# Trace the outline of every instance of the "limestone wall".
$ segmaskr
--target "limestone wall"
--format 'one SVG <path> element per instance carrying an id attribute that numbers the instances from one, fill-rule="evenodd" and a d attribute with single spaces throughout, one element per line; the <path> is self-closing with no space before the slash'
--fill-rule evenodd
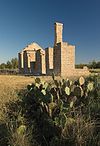
<path id="1" fill-rule="evenodd" d="M 18 54 L 18 63 L 19 73 L 23 73 L 24 66 L 23 63 L 23 51 L 19 53 Z"/>
<path id="2" fill-rule="evenodd" d="M 53 58 L 54 64 L 54 71 L 55 75 L 60 75 L 61 73 L 61 43 L 59 43 L 55 46 L 54 47 L 54 54 Z"/>
<path id="3" fill-rule="evenodd" d="M 30 64 L 30 74 L 33 74 L 34 75 L 36 68 L 35 67 L 36 65 L 35 64 L 36 62 L 35 61 L 31 61 Z"/>
<path id="4" fill-rule="evenodd" d="M 29 74 L 30 72 L 30 64 L 29 55 L 26 50 L 25 52 L 24 50 L 23 55 L 23 59 L 24 71 L 25 74 Z"/>
<path id="5" fill-rule="evenodd" d="M 67 69 L 69 73 L 69 71 L 72 72 L 70 71 L 74 72 L 71 70 L 75 69 L 75 46 L 69 45 L 68 43 L 62 42 L 60 43 L 59 43 L 55 46 L 54 47 L 54 73 L 57 75 L 65 76 L 66 74 Z"/>
<path id="6" fill-rule="evenodd" d="M 41 55 L 41 60 L 42 70 L 42 74 L 46 74 L 46 65 L 45 56 L 45 52 L 46 51 L 42 50 Z"/>
<path id="7" fill-rule="evenodd" d="M 61 75 L 66 75 L 66 70 L 70 71 L 71 72 L 72 70 L 72 73 L 74 68 L 75 70 L 75 46 L 69 45 L 68 43 L 64 42 L 62 42 L 61 45 Z"/>
<path id="8" fill-rule="evenodd" d="M 34 73 L 37 74 L 37 75 L 42 73 L 42 69 L 41 62 L 40 50 L 37 50 L 36 54 L 36 58 L 35 67 Z"/>
<path id="9" fill-rule="evenodd" d="M 81 69 L 75 69 L 74 73 L 74 77 L 75 75 L 78 76 L 86 76 L 90 75 L 90 73 L 88 69 L 83 69 L 85 68 Z"/>
<path id="10" fill-rule="evenodd" d="M 54 71 L 55 75 L 66 76 L 73 76 L 88 75 L 89 73 L 88 69 L 87 68 L 81 69 L 75 69 L 75 46 L 71 45 L 70 46 L 67 42 L 63 42 L 62 36 L 63 30 L 63 25 L 64 24 L 56 22 L 58 23 L 55 23 L 55 33 L 54 48 L 49 48 L 51 47 L 46 48 L 45 51 L 36 43 L 32 43 L 26 47 L 24 48 L 22 52 L 18 54 L 19 62 L 19 71 L 24 73 L 25 74 L 41 75 L 45 74 L 47 75 L 51 75 Z"/>
<path id="11" fill-rule="evenodd" d="M 25 47 L 23 51 L 31 51 L 32 50 L 33 51 L 42 50 L 42 46 L 41 48 L 37 43 L 34 42 Z"/>
<path id="12" fill-rule="evenodd" d="M 89 70 L 81 69 L 73 69 L 69 70 L 65 70 L 65 73 L 60 75 L 63 77 L 72 77 L 70 76 L 74 77 L 83 76 L 88 76 L 90 74 Z"/>
<path id="13" fill-rule="evenodd" d="M 53 71 L 53 48 L 49 48 L 51 47 L 45 49 L 45 53 L 46 67 L 46 73 L 47 75 L 51 75 Z"/>
<path id="14" fill-rule="evenodd" d="M 63 24 L 61 23 L 55 23 L 55 29 L 54 27 L 55 31 L 55 35 L 54 46 L 58 43 L 62 42 L 62 38 Z"/>
<path id="15" fill-rule="evenodd" d="M 36 55 L 35 69 L 34 74 L 39 75 L 46 74 L 45 61 L 45 51 L 43 50 L 37 50 Z"/>

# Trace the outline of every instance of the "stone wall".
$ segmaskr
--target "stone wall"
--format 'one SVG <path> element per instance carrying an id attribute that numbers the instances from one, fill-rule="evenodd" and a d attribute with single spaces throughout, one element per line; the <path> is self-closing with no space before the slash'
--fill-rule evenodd
<path id="1" fill-rule="evenodd" d="M 46 74 L 48 75 L 52 75 L 53 69 L 53 48 L 49 48 L 51 47 L 45 49 L 45 53 L 46 67 Z"/>
<path id="2" fill-rule="evenodd" d="M 22 73 L 23 73 L 24 68 L 23 61 L 23 51 L 19 53 L 18 54 L 18 64 L 19 72 Z"/>
<path id="3" fill-rule="evenodd" d="M 55 28 L 54 32 L 55 30 L 55 35 L 54 46 L 58 43 L 62 42 L 62 36 L 63 28 L 63 24 L 61 23 L 55 23 L 55 27 L 54 30 Z"/>
<path id="4" fill-rule="evenodd" d="M 27 56 L 27 60 L 26 64 L 29 64 L 28 65 L 28 73 L 30 73 L 30 74 L 34 73 L 34 69 L 35 65 L 34 64 L 36 60 L 36 51 L 34 50 L 31 50 L 27 51 L 23 51 L 26 52 Z M 29 63 L 27 63 L 27 62 L 28 62 Z"/>
<path id="5" fill-rule="evenodd" d="M 55 45 L 57 46 L 54 46 L 54 73 L 57 75 L 65 76 L 68 69 L 68 73 L 69 71 L 71 72 L 72 70 L 72 73 L 74 68 L 75 70 L 75 46 L 69 45 L 68 43 L 62 42 Z"/>
<path id="6" fill-rule="evenodd" d="M 90 75 L 90 73 L 88 69 L 87 70 L 85 69 L 70 69 L 68 70 L 69 69 L 65 70 L 65 73 L 60 75 L 62 76 L 60 77 L 72 77 L 70 76 L 75 77 L 82 76 L 86 76 Z"/>
<path id="7" fill-rule="evenodd" d="M 46 74 L 46 67 L 45 54 L 45 50 L 41 50 L 41 60 L 42 70 L 42 74 Z"/>
<path id="8" fill-rule="evenodd" d="M 45 51 L 43 50 L 37 50 L 36 55 L 36 62 L 34 64 L 35 69 L 34 67 L 34 73 L 35 75 L 39 75 L 46 74 L 45 60 Z"/>
<path id="9" fill-rule="evenodd" d="M 54 59 L 53 57 L 54 65 L 54 71 L 55 75 L 60 75 L 61 73 L 61 43 L 58 43 L 58 45 L 57 43 L 55 47 L 54 45 L 54 57 L 53 55 Z"/>
<path id="10" fill-rule="evenodd" d="M 30 72 L 30 62 L 29 55 L 26 50 L 25 52 L 24 50 L 23 55 L 23 59 L 24 71 L 25 74 L 29 74 Z"/>
<path id="11" fill-rule="evenodd" d="M 85 68 L 81 69 L 75 69 L 74 73 L 74 77 L 75 75 L 78 76 L 86 76 L 90 75 L 90 73 L 88 69 L 83 69 Z"/>
<path id="12" fill-rule="evenodd" d="M 44 50 L 36 43 L 33 43 L 29 45 L 25 48 L 24 48 L 22 52 L 18 54 L 19 58 L 19 68 L 20 72 L 24 73 L 25 74 L 41 75 L 45 74 L 47 75 L 51 75 L 54 71 L 55 75 L 65 76 L 88 75 L 89 73 L 88 69 L 84 68 L 85 69 L 75 69 L 75 46 L 71 45 L 70 46 L 67 42 L 63 42 L 63 36 L 62 38 L 63 28 L 63 24 L 61 23 L 55 23 L 54 30 L 55 28 L 55 34 L 54 47 L 52 48 L 49 47 Z"/>
<path id="13" fill-rule="evenodd" d="M 66 73 L 67 69 L 69 73 L 69 70 L 71 72 L 72 70 L 72 73 L 74 68 L 75 70 L 75 46 L 69 45 L 68 43 L 64 42 L 62 42 L 61 45 L 61 76 L 66 75 Z"/>
<path id="14" fill-rule="evenodd" d="M 41 59 L 40 50 L 37 50 L 36 55 L 36 59 L 34 71 L 35 75 L 41 74 L 42 72 Z"/>

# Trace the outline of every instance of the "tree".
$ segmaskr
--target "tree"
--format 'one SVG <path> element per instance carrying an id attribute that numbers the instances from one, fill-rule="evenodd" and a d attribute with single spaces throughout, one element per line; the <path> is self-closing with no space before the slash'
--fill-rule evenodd
<path id="1" fill-rule="evenodd" d="M 12 69 L 12 65 L 10 61 L 7 61 L 6 66 L 6 68 L 11 69 Z"/>
<path id="2" fill-rule="evenodd" d="M 91 67 L 95 69 L 96 67 L 96 62 L 97 61 L 93 60 L 91 65 L 93 66 Z"/>
<path id="3" fill-rule="evenodd" d="M 0 69 L 7 69 L 5 68 L 10 69 L 17 69 L 18 67 L 18 59 L 16 58 L 12 58 L 11 61 L 7 61 L 7 63 L 4 63 L 0 64 Z"/>
<path id="4" fill-rule="evenodd" d="M 13 69 L 17 69 L 18 67 L 18 59 L 16 58 L 12 58 L 11 61 L 12 67 Z"/>
<path id="5" fill-rule="evenodd" d="M 0 69 L 5 69 L 6 68 L 6 64 L 4 63 L 3 62 L 0 66 Z"/>
<path id="6" fill-rule="evenodd" d="M 97 61 L 97 66 L 95 67 L 100 68 L 100 60 L 98 63 Z"/>

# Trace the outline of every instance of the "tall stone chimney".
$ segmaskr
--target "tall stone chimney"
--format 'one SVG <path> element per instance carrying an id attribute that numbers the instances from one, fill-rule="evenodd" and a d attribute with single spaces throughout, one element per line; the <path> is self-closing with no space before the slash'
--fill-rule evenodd
<path id="1" fill-rule="evenodd" d="M 55 25 L 55 29 L 54 27 L 55 31 L 55 39 L 54 46 L 58 43 L 62 42 L 62 34 L 63 28 L 63 24 L 61 23 L 56 22 L 54 25 Z"/>

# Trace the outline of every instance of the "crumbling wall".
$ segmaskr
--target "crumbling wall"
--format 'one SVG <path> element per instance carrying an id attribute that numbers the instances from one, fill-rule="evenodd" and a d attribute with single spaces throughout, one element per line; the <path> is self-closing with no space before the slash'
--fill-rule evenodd
<path id="1" fill-rule="evenodd" d="M 55 75 L 61 75 L 61 43 L 59 43 L 55 46 L 54 47 L 54 57 L 53 55 L 54 59 L 53 57 L 54 65 L 54 71 Z"/>
<path id="2" fill-rule="evenodd" d="M 23 51 L 19 53 L 18 54 L 18 63 L 19 73 L 23 73 L 24 71 L 23 58 Z"/>
<path id="3" fill-rule="evenodd" d="M 58 43 L 62 42 L 62 38 L 63 28 L 63 24 L 61 23 L 56 22 L 54 25 L 55 25 L 54 28 L 55 30 L 54 31 L 55 35 L 54 46 Z"/>
<path id="4" fill-rule="evenodd" d="M 52 75 L 53 69 L 53 48 L 49 48 L 51 47 L 45 49 L 45 53 L 46 67 L 46 74 L 48 75 Z"/>
<path id="5" fill-rule="evenodd" d="M 37 50 L 36 55 L 35 69 L 34 72 L 35 75 L 39 75 L 46 74 L 45 61 L 45 51 L 43 50 Z"/>
<path id="6" fill-rule="evenodd" d="M 73 72 L 73 69 L 75 69 L 75 46 L 69 45 L 68 43 L 64 42 L 62 42 L 61 45 L 61 76 L 66 75 L 66 71 L 69 72 Z"/>
<path id="7" fill-rule="evenodd" d="M 29 45 L 25 48 L 23 50 L 20 54 L 19 52 L 19 71 L 25 74 L 41 75 L 45 74 L 47 75 L 51 75 L 54 71 L 55 75 L 65 76 L 88 75 L 89 73 L 88 69 L 84 68 L 85 69 L 75 69 L 75 46 L 71 45 L 70 46 L 67 42 L 63 42 L 63 36 L 62 38 L 63 28 L 63 24 L 61 23 L 56 22 L 54 28 L 55 30 L 54 35 L 55 33 L 54 47 L 52 48 L 46 48 L 44 51 L 37 43 L 33 43 Z"/>

